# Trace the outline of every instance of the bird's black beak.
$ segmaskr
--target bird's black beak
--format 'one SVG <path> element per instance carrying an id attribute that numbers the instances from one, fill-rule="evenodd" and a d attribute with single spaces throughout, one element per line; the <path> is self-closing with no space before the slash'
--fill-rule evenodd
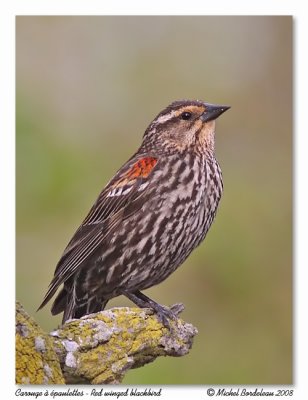
<path id="1" fill-rule="evenodd" d="M 214 120 L 219 117 L 219 116 L 230 108 L 230 106 L 219 105 L 204 103 L 204 104 L 206 108 L 205 112 L 201 115 L 201 120 L 204 122 L 208 122 L 212 120 Z"/>

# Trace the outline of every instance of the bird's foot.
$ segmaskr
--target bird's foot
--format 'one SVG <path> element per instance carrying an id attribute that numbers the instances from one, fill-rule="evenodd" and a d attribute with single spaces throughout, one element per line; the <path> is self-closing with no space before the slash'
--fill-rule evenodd
<path id="1" fill-rule="evenodd" d="M 181 302 L 173 305 L 169 308 L 165 306 L 162 306 L 139 291 L 132 292 L 134 293 L 128 292 L 122 292 L 127 297 L 139 307 L 142 308 L 150 308 L 154 311 L 162 325 L 168 329 L 171 330 L 170 320 L 177 320 L 180 313 L 184 310 L 184 306 Z"/>

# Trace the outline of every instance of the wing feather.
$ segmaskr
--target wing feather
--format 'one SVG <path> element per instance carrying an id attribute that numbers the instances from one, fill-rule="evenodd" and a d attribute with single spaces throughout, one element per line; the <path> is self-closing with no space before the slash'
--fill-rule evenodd
<path id="1" fill-rule="evenodd" d="M 57 265 L 53 279 L 50 284 L 47 292 L 39 309 L 43 307 L 53 296 L 59 286 L 71 277 L 76 271 L 82 265 L 89 259 L 106 239 L 122 221 L 142 206 L 146 200 L 150 179 L 151 173 L 156 166 L 158 159 L 151 156 L 144 156 L 141 158 L 132 158 L 116 175 L 103 190 L 92 208 L 82 224 L 76 232 L 66 248 L 60 260 Z"/>

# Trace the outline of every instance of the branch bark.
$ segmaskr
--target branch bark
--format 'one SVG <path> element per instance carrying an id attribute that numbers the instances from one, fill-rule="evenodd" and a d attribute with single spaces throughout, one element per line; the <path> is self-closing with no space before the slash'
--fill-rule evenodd
<path id="1" fill-rule="evenodd" d="M 49 334 L 45 333 L 31 317 L 26 312 L 18 301 L 16 307 L 16 384 L 54 384 L 75 383 L 92 384 L 120 383 L 128 370 L 140 367 L 155 360 L 158 356 L 182 356 L 188 353 L 192 345 L 194 336 L 198 333 L 196 328 L 180 319 L 171 322 L 171 330 L 166 329 L 158 320 L 155 314 L 150 309 L 128 308 L 115 308 L 89 315 L 77 320 L 71 320 Z M 184 307 L 178 304 L 171 307 L 175 313 L 181 312 Z"/>

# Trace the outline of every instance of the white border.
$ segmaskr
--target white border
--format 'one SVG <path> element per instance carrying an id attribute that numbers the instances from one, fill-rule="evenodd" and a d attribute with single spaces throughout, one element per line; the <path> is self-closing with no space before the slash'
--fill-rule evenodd
<path id="1" fill-rule="evenodd" d="M 0 292 L 1 322 L 0 378 L 3 397 L 9 399 L 14 398 L 14 319 L 13 315 L 14 301 L 15 232 L 15 166 L 15 53 L 15 15 L 163 15 L 294 15 L 295 33 L 294 105 L 295 151 L 295 167 L 294 184 L 295 192 L 294 257 L 296 268 L 294 276 L 295 310 L 294 338 L 295 340 L 294 399 L 303 399 L 307 397 L 306 389 L 307 385 L 307 345 L 307 306 L 308 264 L 305 258 L 305 249 L 307 241 L 305 234 L 308 225 L 307 212 L 308 207 L 307 188 L 307 163 L 308 135 L 306 111 L 307 97 L 307 77 L 308 71 L 307 54 L 308 23 L 305 2 L 297 1 L 260 0 L 253 2 L 233 0 L 205 1 L 169 1 L 157 0 L 150 2 L 131 0 L 127 1 L 81 0 L 12 0 L 8 2 L 2 1 L 0 7 L 0 120 L 1 204 L 2 218 L 0 242 L 1 254 L 1 288 Z M 170 396 L 160 398 L 186 398 L 190 395 L 197 399 L 207 398 L 204 388 L 192 388 L 169 387 L 168 392 Z"/>

